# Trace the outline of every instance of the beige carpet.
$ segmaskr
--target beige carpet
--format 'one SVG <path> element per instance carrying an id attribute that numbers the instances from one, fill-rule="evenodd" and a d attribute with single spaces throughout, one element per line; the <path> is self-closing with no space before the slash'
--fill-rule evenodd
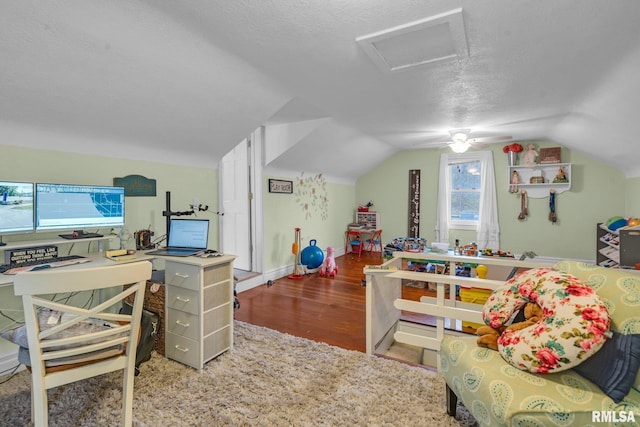
<path id="1" fill-rule="evenodd" d="M 140 375 L 135 379 L 134 426 L 410 426 L 474 426 L 474 420 L 463 407 L 458 407 L 458 420 L 446 415 L 444 383 L 431 371 L 315 342 L 240 322 L 235 322 L 235 349 L 213 360 L 200 372 L 154 354 L 152 360 L 142 365 Z M 118 424 L 120 413 L 120 376 L 111 374 L 50 390 L 49 395 L 50 426 L 109 426 Z M 24 370 L 0 386 L 0 423 L 4 426 L 26 426 L 30 417 L 29 374 Z"/>

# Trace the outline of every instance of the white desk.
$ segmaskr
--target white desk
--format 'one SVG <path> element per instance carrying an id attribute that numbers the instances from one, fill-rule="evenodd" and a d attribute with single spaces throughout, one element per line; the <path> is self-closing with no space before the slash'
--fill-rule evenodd
<path id="1" fill-rule="evenodd" d="M 134 258 L 121 261 L 115 261 L 105 258 L 103 252 L 83 255 L 92 258 L 91 262 L 60 267 L 67 269 L 81 269 L 87 266 L 103 266 L 157 259 L 165 262 L 165 356 L 198 369 L 202 369 L 205 363 L 233 347 L 233 262 L 236 256 L 228 255 L 204 258 L 190 256 L 186 257 L 150 256 L 139 250 Z M 14 275 L 0 274 L 0 287 L 12 286 Z"/>
<path id="2" fill-rule="evenodd" d="M 1 256 L 0 263 L 4 263 L 4 251 L 9 251 L 19 249 L 40 247 L 43 246 L 58 246 L 64 244 L 75 244 L 86 243 L 89 245 L 94 242 L 98 244 L 98 250 L 94 253 L 80 255 L 92 258 L 91 265 L 96 265 L 95 261 L 100 261 L 100 266 L 116 262 L 104 258 L 103 247 L 104 242 L 118 236 L 108 234 L 101 237 L 77 239 L 66 239 L 58 237 L 34 240 L 27 240 L 11 242 L 6 242 L 6 244 L 0 247 Z M 12 279 L 13 275 L 0 274 L 0 287 L 12 285 L 13 281 Z M 82 268 L 76 265 L 71 266 L 66 266 L 63 268 Z M 151 259 L 151 257 L 140 258 L 140 260 Z M 144 256 L 140 252 L 139 256 Z"/>
<path id="3" fill-rule="evenodd" d="M 154 258 L 139 252 L 136 254 L 135 258 L 121 261 L 114 261 L 106 258 L 103 252 L 96 253 L 93 253 L 81 255 L 91 259 L 91 262 L 87 263 L 83 263 L 65 266 L 60 268 L 71 269 L 80 269 L 85 268 L 88 266 L 103 266 L 147 260 L 151 260 Z M 15 275 L 0 274 L 0 287 L 12 286 Z"/>

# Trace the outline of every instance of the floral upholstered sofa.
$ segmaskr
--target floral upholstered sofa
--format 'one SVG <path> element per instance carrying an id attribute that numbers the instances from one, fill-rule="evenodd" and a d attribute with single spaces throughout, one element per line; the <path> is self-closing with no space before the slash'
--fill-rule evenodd
<path id="1" fill-rule="evenodd" d="M 548 374 L 534 374 L 518 369 L 505 361 L 497 351 L 477 346 L 475 337 L 448 336 L 443 339 L 440 354 L 440 373 L 447 385 L 448 414 L 455 415 L 457 401 L 460 400 L 481 426 L 557 426 L 640 425 L 640 376 L 637 369 L 640 352 L 640 274 L 627 270 L 605 268 L 580 262 L 562 261 L 555 265 L 556 269 L 575 276 L 592 287 L 607 307 L 611 322 L 610 329 L 626 342 L 625 347 L 614 348 L 614 340 L 588 359 L 572 369 Z M 604 384 L 613 378 L 628 382 L 626 386 Z"/>

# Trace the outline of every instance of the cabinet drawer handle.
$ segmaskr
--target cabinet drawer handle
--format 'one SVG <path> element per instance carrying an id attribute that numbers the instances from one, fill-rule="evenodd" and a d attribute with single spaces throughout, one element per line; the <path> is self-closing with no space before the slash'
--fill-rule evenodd
<path id="1" fill-rule="evenodd" d="M 183 279 L 189 278 L 189 275 L 187 274 L 175 273 L 175 276 L 177 276 L 181 278 L 185 278 Z"/>
<path id="2" fill-rule="evenodd" d="M 190 325 L 190 323 L 185 323 L 179 320 L 177 320 L 176 323 L 181 326 L 185 327 L 189 327 Z"/>
<path id="3" fill-rule="evenodd" d="M 179 301 L 187 303 L 191 301 L 190 300 L 189 298 L 185 298 L 178 296 L 175 298 Z"/>
<path id="4" fill-rule="evenodd" d="M 178 345 L 175 345 L 175 348 L 180 351 L 185 353 L 189 351 L 189 349 L 187 348 L 182 347 Z"/>

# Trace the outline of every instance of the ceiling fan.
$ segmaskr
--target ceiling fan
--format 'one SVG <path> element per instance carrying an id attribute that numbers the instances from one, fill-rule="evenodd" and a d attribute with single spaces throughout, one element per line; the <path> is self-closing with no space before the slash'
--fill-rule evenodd
<path id="1" fill-rule="evenodd" d="M 442 141 L 423 143 L 416 146 L 417 147 L 434 147 L 447 145 L 456 153 L 464 153 L 474 144 L 507 141 L 511 140 L 513 136 L 498 136 L 470 138 L 471 129 L 455 129 L 453 130 L 449 130 L 450 140 L 448 141 Z"/>

